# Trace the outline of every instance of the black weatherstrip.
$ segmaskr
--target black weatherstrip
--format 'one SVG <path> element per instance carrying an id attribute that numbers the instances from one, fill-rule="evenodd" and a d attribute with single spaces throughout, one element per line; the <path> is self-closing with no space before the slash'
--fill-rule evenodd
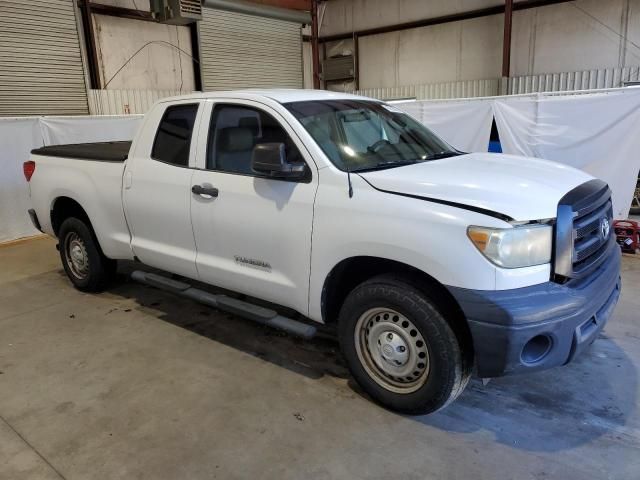
<path id="1" fill-rule="evenodd" d="M 361 178 L 373 188 L 378 191 L 394 195 L 417 199 L 430 202 L 454 207 L 486 215 L 508 222 L 514 221 L 514 219 L 507 215 L 497 212 L 479 207 L 433 198 L 416 195 L 385 190 L 376 187 L 361 175 L 357 175 Z"/>

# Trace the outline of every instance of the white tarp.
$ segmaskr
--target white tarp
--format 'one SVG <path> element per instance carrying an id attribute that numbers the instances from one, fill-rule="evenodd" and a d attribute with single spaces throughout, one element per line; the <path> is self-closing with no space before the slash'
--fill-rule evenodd
<path id="1" fill-rule="evenodd" d="M 129 116 L 98 116 L 76 117 L 42 117 L 40 121 L 44 143 L 46 145 L 111 141 L 127 141 L 132 140 L 142 120 L 143 115 L 133 115 Z"/>
<path id="2" fill-rule="evenodd" d="M 6 241 L 38 233 L 31 224 L 27 211 L 30 207 L 28 192 L 28 187 L 23 175 L 22 166 L 24 161 L 28 160 L 30 150 L 43 145 L 38 118 L 1 118 L 0 123 L 0 242 Z"/>
<path id="3" fill-rule="evenodd" d="M 603 93 L 583 95 L 538 95 L 532 99 L 506 98 L 494 101 L 496 120 L 504 152 L 540 157 L 573 166 L 607 182 L 613 193 L 614 218 L 627 218 L 640 166 L 640 89 L 622 89 Z"/>
<path id="4" fill-rule="evenodd" d="M 468 152 L 486 151 L 489 143 L 493 114 L 491 102 L 484 99 L 477 100 L 472 99 L 461 101 L 448 101 L 444 102 L 430 101 L 404 102 L 393 105 L 406 112 L 428 127 L 435 133 L 457 149 Z"/>
<path id="5" fill-rule="evenodd" d="M 132 140 L 143 116 L 101 116 L 99 117 L 40 117 L 18 118 L 0 118 L 0 242 L 38 234 L 31 224 L 27 211 L 31 206 L 28 193 L 28 186 L 23 174 L 22 167 L 24 161 L 28 160 L 32 149 L 47 145 L 101 141 Z"/>
<path id="6" fill-rule="evenodd" d="M 456 147 L 464 151 L 487 151 L 489 130 L 494 115 L 503 151 L 507 153 L 548 159 L 576 167 L 607 182 L 613 191 L 614 218 L 627 218 L 640 166 L 640 88 L 624 88 L 584 94 L 539 94 L 471 99 L 464 101 L 420 101 L 396 105 L 412 115 Z"/>
<path id="7" fill-rule="evenodd" d="M 538 101 L 536 97 L 518 97 L 510 98 L 504 97 L 504 99 L 497 99 L 492 101 L 492 106 L 499 135 L 503 153 L 518 155 L 538 157 L 538 144 L 535 138 Z"/>

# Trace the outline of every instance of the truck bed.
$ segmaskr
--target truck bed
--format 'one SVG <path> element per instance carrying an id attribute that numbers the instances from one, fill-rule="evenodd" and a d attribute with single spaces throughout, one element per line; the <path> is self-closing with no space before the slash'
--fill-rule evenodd
<path id="1" fill-rule="evenodd" d="M 114 142 L 101 142 L 59 145 L 42 147 L 32 150 L 31 153 L 35 155 L 41 155 L 53 157 L 62 157 L 70 159 L 111 162 L 123 162 L 127 159 L 132 142 L 130 141 L 118 141 Z"/>

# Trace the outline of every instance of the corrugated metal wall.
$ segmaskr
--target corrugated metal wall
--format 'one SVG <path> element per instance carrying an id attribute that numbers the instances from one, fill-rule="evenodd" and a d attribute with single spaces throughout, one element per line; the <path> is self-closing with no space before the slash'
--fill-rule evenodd
<path id="1" fill-rule="evenodd" d="M 414 98 L 418 100 L 433 99 L 465 98 L 491 96 L 498 95 L 500 83 L 498 79 L 491 79 L 489 80 L 481 80 L 461 81 L 394 87 L 389 87 L 362 89 L 355 92 L 356 94 L 384 100 Z"/>
<path id="2" fill-rule="evenodd" d="M 361 95 L 386 100 L 409 98 L 424 99 L 443 99 L 494 96 L 504 94 L 522 94 L 531 93 L 588 90 L 623 87 L 628 82 L 640 82 L 640 66 L 619 68 L 604 68 L 596 70 L 547 74 L 513 77 L 506 79 L 498 79 L 463 81 L 393 87 L 387 87 L 364 89 L 353 92 Z"/>
<path id="3" fill-rule="evenodd" d="M 201 69 L 204 90 L 227 90 L 245 88 L 303 88 L 302 66 L 302 52 L 301 25 L 284 21 L 207 8 L 203 8 L 203 19 L 199 24 Z"/>
<path id="4" fill-rule="evenodd" d="M 69 0 L 1 0 L 0 5 L 0 116 L 88 114 L 88 109 L 86 89 L 73 2 Z"/>
<path id="5" fill-rule="evenodd" d="M 133 114 L 145 114 L 155 102 L 163 98 L 187 94 L 188 92 L 177 90 L 89 90 L 89 110 L 91 115 L 110 115 Z"/>
<path id="6" fill-rule="evenodd" d="M 584 71 L 514 77 L 508 79 L 507 94 L 520 94 L 541 92 L 571 91 L 622 87 L 627 82 L 640 82 L 640 67 L 625 67 L 623 68 L 612 68 Z"/>

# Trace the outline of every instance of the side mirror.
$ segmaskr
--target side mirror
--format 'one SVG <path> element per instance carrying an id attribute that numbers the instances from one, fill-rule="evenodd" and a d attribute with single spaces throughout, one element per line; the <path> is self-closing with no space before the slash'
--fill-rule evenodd
<path id="1" fill-rule="evenodd" d="M 252 154 L 251 165 L 254 172 L 276 178 L 298 179 L 304 177 L 306 173 L 306 164 L 298 162 L 294 163 L 287 162 L 284 143 L 264 143 L 254 146 Z"/>

